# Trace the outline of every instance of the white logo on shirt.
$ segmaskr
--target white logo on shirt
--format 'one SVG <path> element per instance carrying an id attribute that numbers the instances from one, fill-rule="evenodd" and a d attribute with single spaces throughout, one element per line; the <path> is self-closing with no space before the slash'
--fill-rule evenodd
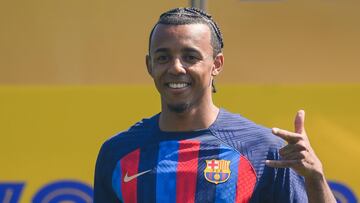
<path id="1" fill-rule="evenodd" d="M 138 177 L 151 171 L 152 170 L 149 170 L 145 171 L 135 174 L 131 176 L 128 176 L 128 172 L 126 172 L 126 173 L 123 180 L 125 183 L 128 182 L 129 182 L 134 179 Z"/>

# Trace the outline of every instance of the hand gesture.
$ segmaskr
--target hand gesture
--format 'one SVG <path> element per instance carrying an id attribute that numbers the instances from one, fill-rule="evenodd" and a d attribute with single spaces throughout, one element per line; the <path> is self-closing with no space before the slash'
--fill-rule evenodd
<path id="1" fill-rule="evenodd" d="M 315 154 L 311 146 L 307 135 L 304 127 L 305 113 L 303 110 L 299 110 L 296 115 L 294 124 L 295 126 L 295 132 L 292 132 L 277 128 L 272 129 L 273 134 L 287 141 L 287 145 L 280 149 L 279 152 L 281 160 L 266 160 L 266 165 L 271 167 L 282 168 L 291 168 L 297 172 L 300 175 L 306 178 L 315 178 L 323 175 L 323 171 L 321 162 Z"/>

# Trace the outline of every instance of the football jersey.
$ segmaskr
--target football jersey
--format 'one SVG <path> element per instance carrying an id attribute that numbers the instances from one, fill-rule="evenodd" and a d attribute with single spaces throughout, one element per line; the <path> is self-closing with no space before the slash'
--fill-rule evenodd
<path id="1" fill-rule="evenodd" d="M 126 202 L 124 203 L 160 202 L 173 203 L 177 202 L 186 203 L 194 202 L 198 203 L 227 202 L 253 202 L 257 203 L 270 202 L 278 203 L 293 202 L 307 202 L 307 198 L 304 183 L 304 179 L 289 168 L 272 168 L 265 165 L 265 159 L 275 160 L 280 159 L 278 151 L 284 144 L 282 140 L 271 133 L 270 129 L 258 125 L 239 115 L 221 109 L 215 121 L 209 128 L 195 131 L 181 132 L 165 132 L 160 130 L 158 123 L 160 114 L 139 122 L 126 131 L 122 132 L 106 141 L 101 148 L 96 165 L 94 187 L 94 203 L 101 203 Z"/>

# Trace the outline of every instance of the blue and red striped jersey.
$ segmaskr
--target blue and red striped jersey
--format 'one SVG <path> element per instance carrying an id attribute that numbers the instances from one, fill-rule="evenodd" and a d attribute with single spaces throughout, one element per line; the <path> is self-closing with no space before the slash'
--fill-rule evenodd
<path id="1" fill-rule="evenodd" d="M 94 203 L 108 203 L 123 202 L 127 203 L 148 202 L 184 203 L 197 202 L 252 202 L 256 203 L 269 202 L 307 202 L 307 198 L 304 183 L 304 179 L 289 168 L 270 168 L 265 165 L 265 159 L 279 159 L 278 151 L 285 143 L 280 139 L 272 134 L 271 130 L 256 124 L 241 116 L 221 109 L 215 122 L 207 129 L 185 132 L 162 132 L 158 126 L 159 114 L 148 119 L 144 119 L 127 130 L 111 138 L 104 143 L 99 153 L 96 165 L 94 187 Z"/>

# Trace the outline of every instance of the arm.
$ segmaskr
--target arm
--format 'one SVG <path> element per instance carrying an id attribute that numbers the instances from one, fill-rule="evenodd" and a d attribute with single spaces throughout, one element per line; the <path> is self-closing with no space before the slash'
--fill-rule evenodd
<path id="1" fill-rule="evenodd" d="M 329 186 L 326 181 L 321 162 L 320 161 L 312 149 L 304 127 L 305 112 L 301 109 L 297 114 L 295 120 L 295 133 L 283 130 L 277 128 L 273 128 L 273 134 L 278 136 L 288 142 L 289 144 L 279 150 L 279 153 L 282 159 L 283 160 L 267 160 L 266 164 L 271 167 L 282 168 L 291 168 L 297 172 L 297 173 L 305 178 L 305 186 L 308 199 L 310 203 L 336 203 L 335 197 L 333 195 Z"/>
<path id="2" fill-rule="evenodd" d="M 319 176 L 316 176 L 305 178 L 305 183 L 306 191 L 308 196 L 309 202 L 327 202 L 336 203 L 336 201 L 326 180 L 324 174 L 319 174 Z"/>

